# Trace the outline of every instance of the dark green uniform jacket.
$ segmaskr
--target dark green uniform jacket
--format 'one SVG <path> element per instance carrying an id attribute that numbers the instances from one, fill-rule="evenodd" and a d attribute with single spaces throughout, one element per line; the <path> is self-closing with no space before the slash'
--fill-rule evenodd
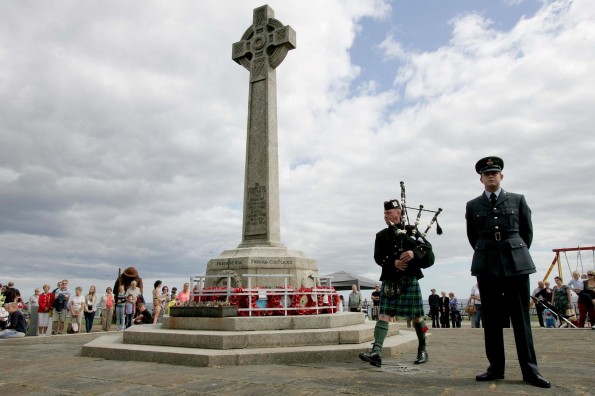
<path id="1" fill-rule="evenodd" d="M 531 217 L 531 212 L 523 195 L 507 192 L 502 189 L 494 208 L 484 193 L 467 203 L 466 210 L 467 237 L 474 250 L 471 271 L 473 276 L 512 276 L 535 273 L 536 269 L 529 252 L 533 236 Z"/>

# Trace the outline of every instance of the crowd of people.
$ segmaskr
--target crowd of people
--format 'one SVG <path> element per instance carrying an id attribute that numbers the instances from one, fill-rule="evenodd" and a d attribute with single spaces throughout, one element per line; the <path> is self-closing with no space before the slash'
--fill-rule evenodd
<path id="1" fill-rule="evenodd" d="M 170 293 L 169 286 L 164 286 L 160 280 L 155 281 L 152 293 L 152 310 L 149 309 L 144 297 L 142 288 L 138 286 L 136 281 L 132 281 L 127 288 L 122 283 L 115 292 L 108 286 L 103 293 L 98 293 L 95 286 L 91 285 L 85 295 L 82 287 L 76 286 L 72 293 L 67 279 L 62 279 L 52 291 L 49 284 L 45 284 L 41 288 L 35 288 L 33 295 L 25 300 L 12 281 L 4 285 L 0 284 L 0 338 L 11 338 L 29 336 L 41 336 L 80 333 L 82 329 L 82 321 L 85 321 L 84 331 L 91 332 L 98 312 L 101 318 L 101 327 L 103 331 L 110 331 L 115 318 L 115 331 L 121 331 L 133 325 L 160 323 L 165 313 L 169 314 L 170 307 L 190 300 L 190 283 L 184 284 L 181 292 L 177 293 L 177 288 L 173 287 Z"/>
<path id="2" fill-rule="evenodd" d="M 569 322 L 580 328 L 591 325 L 595 330 L 595 314 L 593 301 L 595 297 L 595 271 L 592 270 L 582 275 L 576 271 L 572 273 L 573 278 L 566 286 L 560 277 L 554 277 L 556 284 L 552 289 L 549 281 L 539 281 L 538 286 L 531 295 L 536 299 L 550 305 L 552 309 L 548 309 L 547 305 L 538 303 L 534 305 L 535 311 L 540 327 L 557 327 L 564 328 L 569 327 Z M 459 301 L 452 292 L 447 293 L 443 290 L 438 296 L 436 289 L 432 289 L 427 301 L 429 307 L 427 316 L 432 322 L 431 328 L 461 328 L 463 317 L 467 316 L 472 328 L 482 328 L 482 320 L 481 299 L 478 287 L 476 283 L 472 288 L 468 300 Z M 352 285 L 352 290 L 343 306 L 343 310 L 347 312 L 362 312 L 371 320 L 377 320 L 380 302 L 380 284 L 376 284 L 370 301 L 362 296 L 356 285 Z M 510 327 L 510 321 L 504 318 L 504 327 Z M 573 314 L 575 305 L 578 309 L 578 314 Z M 407 327 L 411 327 L 410 317 L 407 321 Z M 555 318 L 549 323 L 545 320 L 551 317 Z M 396 321 L 396 317 L 392 317 L 390 321 Z M 576 300 L 577 304 L 572 303 Z"/>
<path id="3" fill-rule="evenodd" d="M 588 318 L 592 328 L 595 329 L 595 270 L 591 270 L 582 275 L 577 271 L 572 272 L 572 279 L 565 285 L 562 278 L 558 276 L 554 277 L 555 285 L 552 289 L 549 281 L 539 281 L 537 288 L 533 290 L 532 296 L 536 304 L 536 308 L 540 327 L 569 327 L 572 325 L 581 328 L 585 327 Z M 575 295 L 579 312 L 577 317 L 573 303 Z"/>
<path id="4" fill-rule="evenodd" d="M 104 293 L 99 296 L 93 284 L 85 295 L 81 286 L 75 287 L 73 296 L 68 286 L 68 280 L 64 279 L 51 291 L 48 283 L 34 290 L 34 294 L 25 301 L 12 281 L 0 286 L 0 338 L 34 335 L 45 336 L 50 334 L 79 333 L 82 329 L 82 319 L 86 320 L 84 331 L 91 333 L 98 310 L 101 317 L 101 327 L 103 331 L 110 331 L 115 318 L 115 330 L 121 331 L 135 324 L 145 324 L 160 323 L 164 314 L 168 314 L 171 306 L 190 301 L 190 283 L 186 283 L 178 294 L 176 286 L 171 289 L 157 280 L 152 291 L 152 310 L 147 309 L 142 289 L 133 280 L 127 289 L 121 284 L 115 294 L 110 286 L 105 289 Z M 551 289 L 549 281 L 539 281 L 538 286 L 531 294 L 536 301 L 535 308 L 540 327 L 569 327 L 569 322 L 578 327 L 592 326 L 595 330 L 595 311 L 593 302 L 595 298 L 595 271 L 591 270 L 586 274 L 572 272 L 572 280 L 565 285 L 560 277 L 554 277 L 555 285 Z M 458 301 L 453 292 L 442 291 L 439 296 L 433 288 L 427 300 L 429 308 L 427 316 L 432 322 L 432 328 L 460 328 L 464 312 L 468 316 L 472 328 L 482 328 L 481 298 L 478 286 L 474 284 L 466 304 Z M 344 305 L 344 311 L 365 313 L 370 320 L 378 320 L 380 301 L 380 284 L 376 284 L 370 301 L 362 296 L 356 285 L 352 285 L 352 291 Z M 574 299 L 577 299 L 578 314 L 574 313 Z M 510 327 L 510 321 L 505 317 L 504 327 Z M 407 321 L 407 327 L 411 327 L 411 317 Z M 396 322 L 394 315 L 389 321 Z"/>

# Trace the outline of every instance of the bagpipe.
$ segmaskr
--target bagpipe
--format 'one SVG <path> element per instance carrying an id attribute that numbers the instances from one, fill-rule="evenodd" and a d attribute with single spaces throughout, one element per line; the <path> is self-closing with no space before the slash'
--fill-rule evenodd
<path id="1" fill-rule="evenodd" d="M 438 217 L 442 211 L 442 207 L 435 210 L 426 209 L 420 203 L 419 207 L 408 207 L 406 201 L 406 191 L 404 182 L 400 181 L 401 196 L 401 224 L 397 225 L 395 224 L 391 224 L 398 234 L 404 233 L 409 237 L 416 240 L 421 239 L 424 244 L 431 245 L 426 238 L 427 234 L 434 224 L 436 224 L 437 235 L 442 235 L 443 232 L 437 220 Z M 435 213 L 427 226 L 424 232 L 422 232 L 418 229 L 421 220 L 422 212 L 426 212 Z M 407 209 L 417 210 L 417 213 L 414 224 L 410 223 L 408 211 Z"/>

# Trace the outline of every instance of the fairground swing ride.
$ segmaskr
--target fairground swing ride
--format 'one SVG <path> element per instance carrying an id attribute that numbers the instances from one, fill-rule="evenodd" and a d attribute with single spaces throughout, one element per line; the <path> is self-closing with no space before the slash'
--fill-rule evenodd
<path id="1" fill-rule="evenodd" d="M 570 276 L 571 277 L 573 272 L 577 272 L 582 275 L 586 273 L 589 269 L 585 269 L 583 263 L 582 251 L 591 251 L 592 269 L 595 268 L 595 246 L 581 247 L 580 246 L 575 248 L 569 248 L 551 249 L 555 254 L 554 258 L 548 270 L 543 279 L 545 282 L 556 265 L 558 269 L 558 276 L 564 280 L 567 284 L 569 278 L 565 278 L 563 275 L 560 253 L 564 253 L 565 260 L 569 270 Z M 576 252 L 576 262 L 575 269 L 572 270 L 567 253 L 569 252 Z M 578 269 L 580 264 L 580 270 Z"/>

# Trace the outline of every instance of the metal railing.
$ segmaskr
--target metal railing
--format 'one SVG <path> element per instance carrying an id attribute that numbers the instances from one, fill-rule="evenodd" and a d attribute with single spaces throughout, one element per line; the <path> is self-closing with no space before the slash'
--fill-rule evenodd
<path id="1" fill-rule="evenodd" d="M 224 301 L 232 305 L 238 306 L 238 314 L 242 316 L 293 315 L 313 315 L 341 312 L 339 295 L 332 286 L 332 277 L 321 277 L 313 276 L 316 285 L 308 289 L 304 287 L 297 289 L 290 286 L 288 280 L 293 275 L 287 274 L 247 274 L 243 275 L 247 280 L 247 287 L 231 287 L 231 281 L 234 275 L 221 274 L 217 275 L 198 275 L 190 278 L 190 301 L 196 303 L 210 301 Z M 252 285 L 254 278 L 283 278 L 282 286 L 275 286 L 265 287 Z M 227 278 L 226 285 L 222 287 L 213 286 L 205 287 L 207 278 Z M 326 286 L 319 285 L 324 281 L 326 282 Z"/>

